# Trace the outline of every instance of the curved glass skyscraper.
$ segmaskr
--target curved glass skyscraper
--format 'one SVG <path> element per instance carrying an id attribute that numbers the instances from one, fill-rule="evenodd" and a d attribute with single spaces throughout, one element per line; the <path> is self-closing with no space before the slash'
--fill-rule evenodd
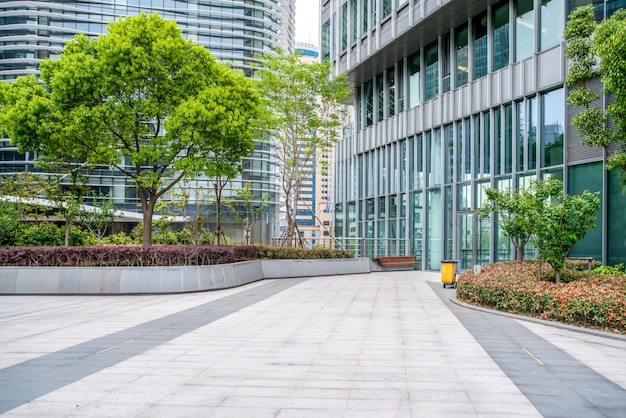
<path id="1" fill-rule="evenodd" d="M 49 58 L 54 59 L 60 55 L 66 42 L 78 34 L 93 36 L 104 34 L 108 23 L 121 17 L 156 12 L 167 19 L 175 20 L 184 37 L 210 50 L 216 58 L 244 71 L 248 75 L 252 74 L 252 65 L 260 55 L 278 47 L 291 52 L 294 48 L 295 0 L 232 0 L 228 1 L 178 0 L 97 0 L 59 1 L 0 1 L 0 79 L 9 82 L 22 75 L 37 74 L 40 61 Z M 259 144 L 253 154 L 244 163 L 244 174 L 233 183 L 233 187 L 242 187 L 243 183 L 250 181 L 258 199 L 264 194 L 276 195 L 272 149 L 266 144 Z M 90 177 L 90 184 L 98 191 L 111 194 L 121 208 L 138 212 L 137 201 L 134 191 L 123 176 L 109 170 L 101 170 Z M 32 155 L 20 155 L 6 138 L 0 141 L 0 174 L 9 174 L 33 169 Z M 270 205 L 270 210 L 264 217 L 263 226 L 256 233 L 256 240 L 267 241 L 278 232 L 274 229 L 275 205 Z M 211 187 L 206 179 L 199 179 L 187 187 L 206 190 Z M 231 233 L 236 235 L 238 230 L 234 227 Z M 278 202 L 277 196 L 269 202 Z"/>
<path id="2" fill-rule="evenodd" d="M 66 41 L 80 33 L 95 36 L 105 33 L 108 22 L 126 16 L 156 12 L 167 19 L 175 20 L 186 38 L 206 47 L 220 60 L 227 61 L 249 73 L 251 64 L 257 56 L 279 46 L 286 50 L 292 50 L 294 46 L 294 34 L 295 0 L 233 0 L 229 1 L 133 0 L 60 1 L 0 1 L 0 79 L 11 80 L 21 75 L 37 73 L 39 60 L 58 57 Z"/>

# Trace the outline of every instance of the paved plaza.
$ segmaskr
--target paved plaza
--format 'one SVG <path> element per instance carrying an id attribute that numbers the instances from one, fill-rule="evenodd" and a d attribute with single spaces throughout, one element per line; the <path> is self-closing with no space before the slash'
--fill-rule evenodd
<path id="1" fill-rule="evenodd" d="M 469 308 L 454 302 L 454 289 L 442 289 L 439 273 L 408 271 L 261 281 L 238 288 L 193 294 L 121 296 L 0 296 L 0 415 L 10 417 L 529 417 L 626 417 L 626 338 L 561 328 Z"/>

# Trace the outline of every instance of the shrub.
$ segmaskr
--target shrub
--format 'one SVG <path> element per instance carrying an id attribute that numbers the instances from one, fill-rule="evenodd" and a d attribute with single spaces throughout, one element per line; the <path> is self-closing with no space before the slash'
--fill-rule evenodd
<path id="1" fill-rule="evenodd" d="M 602 329 L 613 332 L 626 333 L 626 288 L 622 277 L 605 275 L 601 276 L 594 275 L 588 282 L 586 272 L 580 272 L 585 279 L 557 284 L 537 279 L 538 266 L 536 261 L 526 262 L 503 262 L 483 267 L 481 274 L 475 274 L 469 270 L 461 274 L 457 288 L 457 297 L 466 302 L 499 310 L 577 325 Z M 542 273 L 554 274 L 543 263 Z"/>
<path id="2" fill-rule="evenodd" d="M 185 266 L 222 264 L 253 260 L 261 258 L 291 258 L 310 259 L 352 257 L 349 253 L 341 251 L 323 251 L 296 249 L 292 252 L 285 252 L 277 251 L 280 247 L 236 246 L 225 245 L 217 246 L 172 245 L 168 246 L 155 245 L 148 247 L 144 247 L 136 245 L 119 245 L 117 246 L 54 247 L 11 247 L 0 250 L 0 265 L 7 266 L 157 266 Z M 285 257 L 292 253 L 295 257 Z"/>
<path id="3" fill-rule="evenodd" d="M 621 263 L 614 266 L 601 266 L 594 268 L 593 273 L 593 274 L 600 275 L 626 275 L 626 271 L 623 263 Z"/>
<path id="4" fill-rule="evenodd" d="M 64 246 L 64 230 L 52 223 L 48 222 L 44 222 L 38 225 L 34 224 L 25 226 L 16 242 L 18 246 Z"/>
<path id="5" fill-rule="evenodd" d="M 317 248 L 309 249 L 294 247 L 270 246 L 259 246 L 257 254 L 258 258 L 267 259 L 324 259 L 347 258 L 351 258 L 354 256 L 350 252 L 343 250 L 327 248 Z"/>
<path id="6" fill-rule="evenodd" d="M 122 231 L 118 233 L 107 236 L 102 239 L 102 245 L 128 245 L 135 244 L 131 236 Z"/>

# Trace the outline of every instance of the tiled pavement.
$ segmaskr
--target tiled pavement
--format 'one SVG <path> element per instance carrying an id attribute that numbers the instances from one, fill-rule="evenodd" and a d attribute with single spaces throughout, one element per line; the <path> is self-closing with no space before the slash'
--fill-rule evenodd
<path id="1" fill-rule="evenodd" d="M 583 333 L 466 308 L 451 302 L 455 290 L 442 288 L 438 273 L 410 272 L 387 272 L 360 275 L 262 281 L 236 289 L 181 295 L 103 296 L 0 296 L 0 412 L 3 416 L 228 417 L 519 417 L 543 416 L 560 417 L 626 416 L 626 339 Z"/>

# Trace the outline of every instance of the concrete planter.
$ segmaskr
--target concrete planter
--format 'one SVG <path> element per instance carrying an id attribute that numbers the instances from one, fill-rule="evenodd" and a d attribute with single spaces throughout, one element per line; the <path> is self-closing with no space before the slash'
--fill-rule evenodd
<path id="1" fill-rule="evenodd" d="M 0 294 L 6 295 L 59 294 L 142 294 L 195 292 L 222 289 L 239 286 L 264 279 L 274 279 L 349 274 L 370 273 L 369 259 L 363 258 L 349 259 L 299 260 L 263 260 L 211 266 L 149 267 L 0 267 Z"/>

